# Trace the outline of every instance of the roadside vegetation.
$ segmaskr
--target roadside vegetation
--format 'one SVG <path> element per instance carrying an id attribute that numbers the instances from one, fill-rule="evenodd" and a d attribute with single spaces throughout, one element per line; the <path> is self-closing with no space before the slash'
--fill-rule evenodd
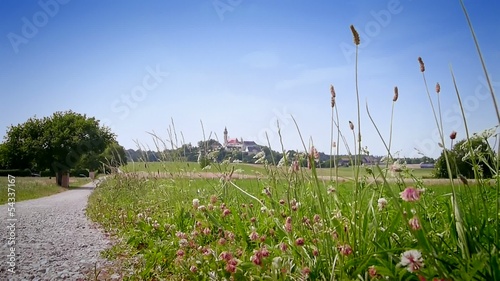
<path id="1" fill-rule="evenodd" d="M 423 98 L 427 95 L 440 135 L 440 143 L 443 150 L 442 160 L 449 180 L 443 185 L 432 185 L 392 155 L 391 142 L 400 132 L 380 137 L 387 150 L 385 165 L 363 166 L 356 155 L 362 155 L 365 150 L 361 141 L 361 125 L 378 127 L 371 117 L 368 104 L 366 110 L 372 124 L 361 124 L 359 96 L 356 91 L 358 119 L 345 124 L 340 124 L 335 88 L 331 85 L 331 141 L 346 147 L 352 160 L 349 177 L 342 178 L 340 167 L 331 167 L 323 177 L 318 165 L 320 157 L 312 142 L 306 143 L 297 131 L 304 145 L 304 150 L 293 155 L 283 150 L 280 158 L 270 157 L 264 152 L 255 155 L 256 163 L 262 163 L 264 177 L 240 180 L 235 174 L 241 168 L 226 161 L 215 161 L 217 155 L 202 150 L 197 168 L 185 163 L 172 164 L 161 162 L 147 172 L 117 174 L 109 178 L 91 194 L 87 214 L 115 235 L 119 242 L 103 254 L 107 257 L 118 260 L 127 269 L 125 280 L 500 280 L 500 188 L 498 147 L 494 148 L 491 144 L 498 144 L 498 126 L 476 134 L 469 133 L 467 120 L 464 115 L 465 139 L 456 150 L 445 148 L 445 144 L 456 139 L 457 135 L 442 127 L 440 101 L 441 89 L 438 83 L 433 94 L 428 90 L 424 59 L 419 57 L 415 65 L 423 80 Z M 184 171 L 204 172 L 208 166 L 218 172 L 217 178 L 182 177 Z M 400 93 L 395 86 L 394 92 L 387 96 L 388 106 L 395 107 Z M 350 26 L 356 47 L 362 42 L 355 28 Z M 500 126 L 500 115 L 491 83 L 490 90 Z M 461 95 L 455 82 L 455 89 L 447 89 L 448 94 L 454 91 L 461 105 Z M 459 155 L 467 168 L 454 160 L 453 155 Z M 338 145 L 331 150 L 332 158 L 339 155 Z M 163 172 L 172 174 L 167 178 L 156 176 Z M 176 138 L 162 142 L 177 145 Z M 478 147 L 477 136 L 482 136 Z M 356 88 L 358 84 L 356 63 Z M 486 67 L 481 59 L 487 77 Z"/>
<path id="2" fill-rule="evenodd" d="M 15 177 L 15 186 L 13 187 L 15 191 L 15 198 L 16 202 L 39 198 L 59 193 L 69 189 L 58 186 L 54 181 L 55 180 L 48 177 Z M 0 204 L 6 204 L 8 200 L 8 181 L 7 177 L 0 177 L 0 182 L 3 182 L 0 186 Z M 91 181 L 87 178 L 83 178 L 70 178 L 70 189 L 79 187 Z"/>

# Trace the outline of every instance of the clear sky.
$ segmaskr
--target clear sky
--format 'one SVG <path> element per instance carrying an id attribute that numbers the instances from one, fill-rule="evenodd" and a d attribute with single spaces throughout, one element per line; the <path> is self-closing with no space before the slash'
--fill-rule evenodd
<path id="1" fill-rule="evenodd" d="M 182 134 L 186 143 L 194 143 L 203 138 L 202 120 L 206 135 L 222 139 L 225 126 L 229 135 L 267 145 L 266 132 L 274 150 L 281 150 L 275 122 L 280 122 L 285 149 L 303 149 L 297 130 L 290 116 L 295 118 L 307 145 L 312 140 L 317 149 L 328 153 L 330 149 L 330 84 L 335 85 L 341 128 L 353 147 L 348 121 L 356 122 L 355 67 L 353 39 L 349 27 L 352 23 L 360 32 L 359 75 L 363 145 L 374 155 L 385 155 L 384 148 L 367 117 L 366 101 L 384 137 L 388 138 L 394 85 L 399 87 L 399 98 L 395 107 L 393 150 L 401 156 L 417 157 L 416 148 L 432 158 L 439 155 L 434 121 L 417 60 L 420 55 L 425 61 L 427 79 L 433 99 L 435 83 L 441 83 L 441 102 L 446 134 L 456 129 L 459 139 L 465 137 L 450 73 L 450 65 L 454 70 L 473 132 L 481 131 L 497 124 L 493 105 L 485 86 L 483 72 L 459 1 L 409 0 L 371 1 L 260 1 L 240 0 L 108 1 L 48 0 L 32 1 L 4 0 L 0 3 L 0 136 L 4 135 L 8 126 L 19 124 L 34 116 L 50 116 L 53 112 L 70 110 L 96 117 L 113 130 L 122 146 L 136 149 L 136 142 L 153 147 L 149 131 L 167 139 L 172 118 L 180 139 Z M 500 1 L 467 1 L 466 3 L 496 91 L 500 91 Z"/>

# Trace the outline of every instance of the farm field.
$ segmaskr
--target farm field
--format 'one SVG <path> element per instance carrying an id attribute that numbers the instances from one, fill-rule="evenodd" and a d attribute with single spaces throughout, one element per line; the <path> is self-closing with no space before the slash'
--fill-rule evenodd
<path id="1" fill-rule="evenodd" d="M 67 190 L 64 188 L 60 187 L 55 184 L 55 179 L 47 177 L 16 177 L 15 188 L 15 196 L 16 202 L 38 198 L 55 194 Z M 0 177 L 0 204 L 5 204 L 8 200 L 8 181 L 7 177 Z M 91 180 L 85 178 L 70 177 L 70 188 L 78 187 L 89 182 Z"/>
<path id="2" fill-rule="evenodd" d="M 202 170 L 198 164 L 194 162 L 132 162 L 120 169 L 124 172 L 143 172 L 167 174 L 198 173 L 219 173 L 231 171 L 234 167 L 234 172 L 238 174 L 254 176 L 262 176 L 266 174 L 266 169 L 264 165 L 260 164 L 232 163 L 226 165 L 222 164 L 214 164 Z M 408 165 L 407 168 L 416 178 L 432 178 L 433 169 L 422 169 L 417 165 Z M 338 176 L 345 179 L 354 178 L 354 172 L 353 167 L 338 167 Z M 331 172 L 329 168 L 317 168 L 317 175 L 323 178 L 325 177 L 329 177 Z M 374 166 L 369 166 L 360 168 L 361 176 L 366 175 L 366 168 L 371 168 L 372 171 L 378 175 L 377 168 Z M 311 172 L 306 168 L 302 168 L 302 171 L 307 174 Z M 335 178 L 336 173 L 336 169 L 332 169 L 332 174 Z M 385 170 L 385 166 L 380 165 L 381 170 Z M 284 167 L 280 171 L 285 172 Z"/>

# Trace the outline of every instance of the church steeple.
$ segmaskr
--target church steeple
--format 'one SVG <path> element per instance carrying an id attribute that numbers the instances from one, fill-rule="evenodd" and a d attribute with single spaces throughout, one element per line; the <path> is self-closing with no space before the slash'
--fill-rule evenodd
<path id="1" fill-rule="evenodd" d="M 227 127 L 225 127 L 224 132 L 224 146 L 226 146 L 228 142 L 228 134 Z"/>

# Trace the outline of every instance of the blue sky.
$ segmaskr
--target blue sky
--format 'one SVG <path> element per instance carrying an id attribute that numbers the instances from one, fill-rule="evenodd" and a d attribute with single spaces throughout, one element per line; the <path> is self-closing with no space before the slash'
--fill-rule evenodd
<path id="1" fill-rule="evenodd" d="M 120 143 L 127 148 L 136 148 L 136 143 L 154 146 L 148 131 L 168 140 L 168 129 L 173 118 L 179 137 L 194 144 L 203 137 L 201 119 L 207 137 L 211 134 L 222 140 L 224 127 L 228 127 L 229 135 L 267 145 L 266 132 L 273 148 L 281 150 L 275 123 L 279 121 L 285 149 L 303 149 L 297 130 L 290 116 L 295 117 L 307 146 L 311 138 L 318 150 L 328 152 L 330 148 L 330 83 L 335 86 L 341 126 L 352 148 L 353 139 L 348 129 L 348 120 L 356 121 L 355 71 L 354 48 L 349 27 L 352 23 L 362 35 L 359 53 L 359 83 L 363 145 L 374 155 L 385 155 L 385 150 L 366 114 L 366 102 L 384 137 L 388 138 L 394 85 L 399 87 L 399 99 L 395 106 L 393 150 L 401 156 L 418 157 L 416 148 L 432 158 L 439 155 L 434 121 L 417 60 L 420 55 L 426 63 L 426 76 L 433 99 L 435 82 L 440 82 L 443 123 L 447 134 L 456 129 L 459 138 L 465 137 L 450 73 L 450 65 L 454 70 L 473 132 L 481 131 L 497 124 L 491 99 L 484 85 L 484 76 L 459 1 L 402 0 L 378 1 L 285 1 L 215 0 L 151 1 L 95 1 L 59 0 L 23 1 L 5 0 L 0 2 L 0 88 L 2 99 L 0 106 L 0 135 L 4 135 L 8 126 L 19 124 L 34 116 L 48 116 L 57 111 L 71 110 L 96 117 L 116 133 Z M 488 69 L 497 92 L 500 86 L 500 34 L 499 1 L 465 1 L 478 36 Z"/>

